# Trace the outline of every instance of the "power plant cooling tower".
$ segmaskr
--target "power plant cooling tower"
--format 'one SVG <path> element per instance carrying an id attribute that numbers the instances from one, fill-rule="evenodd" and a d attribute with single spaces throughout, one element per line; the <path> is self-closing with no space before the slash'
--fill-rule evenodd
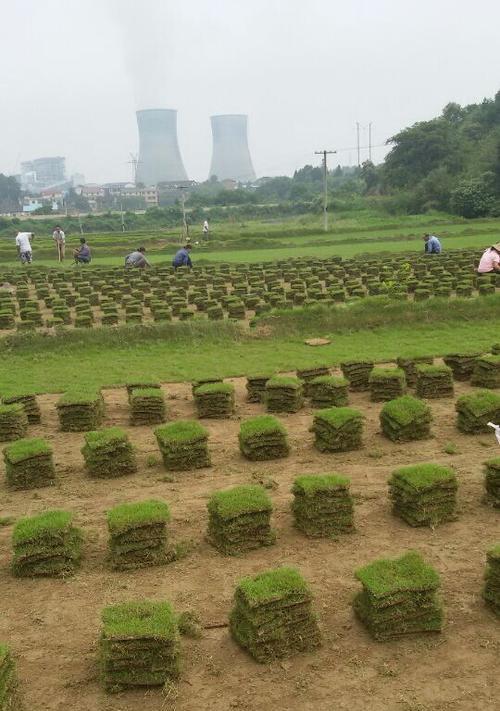
<path id="1" fill-rule="evenodd" d="M 249 151 L 247 136 L 247 115 L 233 114 L 235 115 L 219 115 L 211 117 L 211 122 L 213 138 L 213 151 L 209 177 L 216 176 L 220 180 L 232 179 L 241 182 L 253 181 L 256 177 Z"/>
<path id="2" fill-rule="evenodd" d="M 187 175 L 182 161 L 177 138 L 177 111 L 169 109 L 150 109 L 136 111 L 139 134 L 139 158 L 136 175 L 136 181 L 147 186 L 155 185 L 161 182 L 187 181 Z"/>

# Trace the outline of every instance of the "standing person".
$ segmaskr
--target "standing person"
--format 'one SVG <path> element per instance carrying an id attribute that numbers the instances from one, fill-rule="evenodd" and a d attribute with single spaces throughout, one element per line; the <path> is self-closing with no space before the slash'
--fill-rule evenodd
<path id="1" fill-rule="evenodd" d="M 77 264 L 87 264 L 91 262 L 91 251 L 89 246 L 86 242 L 86 238 L 80 237 L 80 246 L 76 248 L 73 253 L 75 262 Z"/>
<path id="2" fill-rule="evenodd" d="M 202 234 L 203 232 L 203 239 L 208 240 L 209 236 L 209 224 L 207 219 L 205 219 L 203 223 Z"/>
<path id="3" fill-rule="evenodd" d="M 151 267 L 151 265 L 144 255 L 147 250 L 143 247 L 139 247 L 139 248 L 126 256 L 125 261 L 125 267 L 133 267 L 142 268 Z"/>
<path id="4" fill-rule="evenodd" d="M 191 269 L 193 265 L 189 253 L 192 248 L 192 245 L 188 243 L 182 249 L 178 250 L 173 259 L 172 264 L 175 270 L 182 266 L 186 266 Z"/>
<path id="5" fill-rule="evenodd" d="M 425 242 L 424 250 L 426 254 L 440 254 L 442 250 L 442 247 L 439 239 L 435 235 L 425 234 L 423 238 Z"/>
<path id="6" fill-rule="evenodd" d="M 31 232 L 18 232 L 16 238 L 16 245 L 18 254 L 20 258 L 22 264 L 32 264 L 32 247 L 31 243 L 35 236 L 35 233 Z"/>
<path id="7" fill-rule="evenodd" d="M 53 239 L 56 244 L 58 256 L 58 260 L 60 263 L 63 262 L 65 255 L 65 233 L 59 225 L 56 225 L 53 232 Z"/>
<path id="8" fill-rule="evenodd" d="M 477 271 L 479 276 L 480 275 L 496 273 L 500 273 L 500 242 L 499 242 L 486 249 L 481 257 Z"/>

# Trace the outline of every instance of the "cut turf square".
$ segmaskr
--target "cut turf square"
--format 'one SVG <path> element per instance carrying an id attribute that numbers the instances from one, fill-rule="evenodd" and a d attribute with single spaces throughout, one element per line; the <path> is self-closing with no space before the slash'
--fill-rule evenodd
<path id="1" fill-rule="evenodd" d="M 456 402 L 457 420 L 457 427 L 461 432 L 472 434 L 487 433 L 491 431 L 487 423 L 490 422 L 496 423 L 500 422 L 500 395 L 488 390 L 482 390 L 461 396 Z"/>
<path id="2" fill-rule="evenodd" d="M 104 401 L 100 392 L 92 389 L 82 387 L 65 393 L 59 400 L 56 405 L 58 413 L 61 431 L 72 432 L 96 430 L 101 423 L 104 415 Z"/>
<path id="3" fill-rule="evenodd" d="M 388 401 L 403 395 L 406 387 L 405 375 L 403 370 L 398 368 L 374 368 L 370 373 L 369 377 L 370 395 L 370 399 L 374 402 Z"/>
<path id="4" fill-rule="evenodd" d="M 159 424 L 165 422 L 166 418 L 166 408 L 164 395 L 161 389 L 157 388 L 136 388 L 130 391 L 129 399 L 130 407 L 130 425 L 142 425 Z"/>
<path id="5" fill-rule="evenodd" d="M 231 383 L 216 382 L 199 385 L 194 392 L 194 396 L 197 412 L 199 418 L 224 418 L 229 417 L 234 414 L 235 402 L 234 385 Z"/>
<path id="6" fill-rule="evenodd" d="M 380 414 L 380 421 L 383 434 L 392 441 L 399 441 L 404 442 L 408 441 L 425 439 L 430 437 L 430 426 L 432 419 L 432 414 L 428 405 L 421 400 L 407 395 L 388 401 L 382 408 Z"/>
<path id="7" fill-rule="evenodd" d="M 268 460 L 286 457 L 289 453 L 289 448 L 286 430 L 280 421 L 272 415 L 263 415 L 251 418 L 242 422 L 240 426 L 239 439 L 240 450 L 243 456 L 252 461 L 259 461 Z"/>
<path id="8" fill-rule="evenodd" d="M 164 465 L 167 470 L 179 471 L 207 467 L 211 464 L 207 446 L 208 432 L 199 422 L 190 420 L 181 420 L 157 427 L 154 431 L 163 460 Z"/>
<path id="9" fill-rule="evenodd" d="M 2 449 L 6 468 L 6 476 L 8 485 L 15 489 L 29 489 L 48 486 L 55 482 L 55 472 L 52 449 L 51 445 L 41 438 L 21 439 Z"/>
<path id="10" fill-rule="evenodd" d="M 127 503 L 116 506 L 107 513 L 107 521 L 110 538 L 109 543 L 111 564 L 113 568 L 123 570 L 163 564 L 172 559 L 172 551 L 167 548 L 167 525 L 170 519 L 170 512 L 168 504 L 162 501 L 150 500 L 145 502 Z"/>
<path id="11" fill-rule="evenodd" d="M 21 403 L 14 403 L 12 404 L 0 404 L 0 441 L 13 441 L 25 437 L 28 426 L 28 419 L 24 408 Z"/>
<path id="12" fill-rule="evenodd" d="M 315 408 L 342 407 L 348 405 L 348 394 L 349 382 L 346 378 L 339 376 L 324 375 L 316 377 L 308 383 L 308 393 L 311 399 L 311 403 Z"/>
<path id="13" fill-rule="evenodd" d="M 353 501 L 349 491 L 350 481 L 347 477 L 335 474 L 301 476 L 296 479 L 291 490 L 295 497 L 292 504 L 295 526 L 305 534 L 312 537 L 335 537 L 339 534 L 354 531 L 353 512 Z"/>
<path id="14" fill-rule="evenodd" d="M 444 522 L 455 520 L 457 503 L 456 498 L 458 484 L 455 473 L 452 468 L 430 463 L 424 463 L 400 468 L 394 471 L 389 481 L 389 493 L 392 501 L 394 514 L 413 526 L 435 526 Z"/>
<path id="15" fill-rule="evenodd" d="M 281 412 L 294 413 L 302 408 L 304 400 L 303 383 L 298 378 L 292 377 L 276 376 L 267 380 L 265 398 L 266 408 L 268 412 Z"/>
<path id="16" fill-rule="evenodd" d="M 85 433 L 85 443 L 81 451 L 85 461 L 86 470 L 91 477 L 98 478 L 113 478 L 137 472 L 137 465 L 135 451 L 125 431 L 117 427 L 113 427 Z"/>
<path id="17" fill-rule="evenodd" d="M 363 415 L 357 410 L 345 407 L 334 407 L 317 411 L 314 416 L 312 430 L 315 435 L 315 447 L 321 452 L 338 452 L 359 449 L 362 445 Z"/>

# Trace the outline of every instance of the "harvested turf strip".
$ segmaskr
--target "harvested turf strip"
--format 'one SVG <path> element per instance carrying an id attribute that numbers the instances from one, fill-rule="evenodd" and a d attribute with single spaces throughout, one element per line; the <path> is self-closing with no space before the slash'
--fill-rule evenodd
<path id="1" fill-rule="evenodd" d="M 485 480 L 486 502 L 496 508 L 500 508 L 500 457 L 496 457 L 485 462 L 484 465 Z"/>
<path id="2" fill-rule="evenodd" d="M 402 369 L 404 371 L 407 385 L 412 388 L 415 384 L 417 379 L 416 365 L 420 364 L 426 364 L 433 365 L 433 358 L 429 356 L 420 356 L 422 357 L 407 358 L 397 357 L 397 367 Z"/>
<path id="3" fill-rule="evenodd" d="M 483 596 L 487 604 L 497 617 L 500 617 L 500 544 L 497 544 L 487 551 L 487 564 L 485 576 L 485 583 L 483 591 Z"/>
<path id="4" fill-rule="evenodd" d="M 464 395 L 459 398 L 456 403 L 457 419 L 457 428 L 462 432 L 471 434 L 486 433 L 491 431 L 487 422 L 500 423 L 500 395 L 487 390 L 483 390 Z"/>
<path id="5" fill-rule="evenodd" d="M 133 381 L 126 383 L 127 396 L 130 402 L 131 393 L 135 390 L 141 390 L 145 389 L 150 390 L 152 389 L 157 390 L 161 390 L 161 383 L 154 381 L 149 381 L 145 380 L 141 382 Z"/>
<path id="6" fill-rule="evenodd" d="M 99 642 L 99 659 L 103 686 L 107 692 L 117 692 L 130 687 L 160 686 L 179 677 L 180 646 L 180 637 L 176 617 L 169 602 L 137 601 L 107 606 L 102 612 L 102 630 Z"/>
<path id="7" fill-rule="evenodd" d="M 85 443 L 81 450 L 89 476 L 96 478 L 113 478 L 137 472 L 137 465 L 135 451 L 125 431 L 117 427 L 113 427 L 85 433 Z"/>
<path id="8" fill-rule="evenodd" d="M 380 421 L 383 434 L 392 441 L 399 441 L 403 442 L 408 441 L 425 439 L 430 437 L 430 426 L 432 419 L 432 414 L 428 405 L 422 401 L 409 395 L 408 394 L 388 402 L 382 407 L 380 414 Z"/>
<path id="9" fill-rule="evenodd" d="M 6 644 L 0 643 L 0 711 L 22 711 L 17 690 L 18 687 L 15 663 L 9 648 Z"/>
<path id="10" fill-rule="evenodd" d="M 164 395 L 161 389 L 157 388 L 136 388 L 131 391 L 129 396 L 130 408 L 130 425 L 142 425 L 159 424 L 165 422 L 166 418 L 166 408 Z"/>
<path id="11" fill-rule="evenodd" d="M 267 492 L 262 486 L 252 485 L 244 485 L 216 492 L 211 497 L 207 505 L 209 514 L 208 537 L 213 546 L 223 553 L 229 555 L 236 555 L 263 546 L 267 546 L 275 543 L 275 535 L 270 526 L 270 519 L 272 511 L 272 502 Z"/>
<path id="12" fill-rule="evenodd" d="M 303 383 L 304 397 L 310 397 L 310 385 L 311 381 L 318 377 L 323 376 L 330 376 L 330 370 L 328 366 L 324 365 L 312 368 L 299 370 L 296 371 L 297 376 Z"/>
<path id="13" fill-rule="evenodd" d="M 242 422 L 240 426 L 239 439 L 239 445 L 241 454 L 248 459 L 254 461 L 261 461 L 281 458 L 286 457 L 289 453 L 289 448 L 286 430 L 280 421 L 272 415 L 263 415 L 251 418 Z"/>
<path id="14" fill-rule="evenodd" d="M 230 383 L 208 383 L 197 387 L 194 393 L 195 402 L 199 418 L 224 418 L 229 417 L 234 414 L 235 402 L 234 385 Z"/>
<path id="15" fill-rule="evenodd" d="M 151 500 L 142 502 L 121 504 L 110 510 L 107 514 L 107 523 L 110 536 L 109 543 L 111 567 L 123 570 L 163 564 L 172 559 L 172 551 L 167 548 L 167 524 L 170 519 L 170 511 L 167 503 L 161 501 Z"/>
<path id="16" fill-rule="evenodd" d="M 55 472 L 52 449 L 51 445 L 41 438 L 21 439 L 3 448 L 3 454 L 6 467 L 6 476 L 8 485 L 15 489 L 29 489 L 48 486 L 55 482 Z"/>
<path id="17" fill-rule="evenodd" d="M 354 531 L 353 512 L 353 501 L 349 491 L 350 480 L 343 476 L 335 474 L 326 474 L 324 475 L 310 475 L 298 477 L 293 484 L 292 492 L 295 496 L 292 504 L 295 526 L 305 534 L 312 537 L 335 537 L 339 534 Z"/>
<path id="18" fill-rule="evenodd" d="M 13 557 L 12 566 L 13 574 L 20 577 L 48 576 L 53 577 L 66 576 L 74 573 L 80 561 L 82 536 L 80 530 L 71 525 L 73 517 L 71 513 L 59 510 L 45 512 L 36 516 L 21 519 L 16 523 L 13 533 Z"/>
<path id="19" fill-rule="evenodd" d="M 485 355 L 476 360 L 471 380 L 471 384 L 476 386 L 488 388 L 500 388 L 500 355 Z"/>
<path id="20" fill-rule="evenodd" d="M 312 611 L 312 595 L 306 582 L 296 569 L 283 567 L 267 571 L 253 578 L 246 578 L 240 581 L 235 591 L 233 608 L 230 615 L 230 630 L 233 637 L 240 646 L 248 651 L 256 661 L 263 663 L 290 656 L 299 652 L 310 651 L 320 646 L 321 639 L 316 617 Z"/>
<path id="21" fill-rule="evenodd" d="M 451 368 L 445 365 L 429 365 L 421 364 L 416 366 L 417 373 L 416 390 L 417 396 L 430 399 L 454 396 L 453 374 Z"/>
<path id="22" fill-rule="evenodd" d="M 196 421 L 185 420 L 173 422 L 156 428 L 154 432 L 162 455 L 164 465 L 167 470 L 186 470 L 207 467 L 211 464 L 207 446 L 208 431 Z"/>
<path id="23" fill-rule="evenodd" d="M 326 375 L 314 378 L 308 384 L 308 394 L 311 399 L 313 407 L 321 408 L 332 407 L 342 407 L 348 405 L 348 394 L 349 382 L 345 377 Z"/>
<path id="24" fill-rule="evenodd" d="M 248 376 L 246 386 L 248 402 L 261 402 L 264 400 L 266 389 L 266 385 L 268 381 L 272 376 L 269 374 L 267 375 L 260 375 Z"/>
<path id="25" fill-rule="evenodd" d="M 470 379 L 473 373 L 476 361 L 482 354 L 478 352 L 472 353 L 459 353 L 449 354 L 443 357 L 444 363 L 452 369 L 454 379 L 457 381 L 466 381 Z"/>
<path id="26" fill-rule="evenodd" d="M 438 574 L 431 566 L 426 564 L 417 552 L 410 551 L 398 559 L 384 559 L 378 560 L 356 571 L 355 576 L 362 584 L 363 590 L 356 595 L 353 604 L 355 613 L 374 638 L 379 641 L 384 641 L 408 634 L 436 631 L 441 631 L 443 622 L 443 612 L 437 593 L 440 583 Z"/>
<path id="27" fill-rule="evenodd" d="M 195 392 L 198 387 L 208 384 L 221 383 L 223 382 L 221 378 L 216 377 L 212 377 L 212 378 L 201 379 L 197 381 L 193 381 L 192 384 L 192 393 L 194 397 L 195 393 Z"/>
<path id="28" fill-rule="evenodd" d="M 17 403 L 22 404 L 26 413 L 29 424 L 39 424 L 41 420 L 41 413 L 35 394 L 22 394 L 20 395 L 11 396 L 2 400 L 3 404 L 12 404 Z"/>
<path id="29" fill-rule="evenodd" d="M 348 451 L 358 449 L 362 446 L 363 415 L 355 409 L 344 407 L 337 408 L 333 407 L 317 411 L 314 416 L 312 430 L 315 434 L 315 446 L 319 451 L 328 452 Z"/>
<path id="30" fill-rule="evenodd" d="M 341 369 L 344 376 L 346 377 L 350 384 L 350 389 L 353 391 L 362 391 L 369 390 L 369 377 L 374 365 L 374 363 L 370 361 L 348 361 L 341 363 Z"/>
<path id="31" fill-rule="evenodd" d="M 266 408 L 268 412 L 285 412 L 292 413 L 296 412 L 302 408 L 304 400 L 303 386 L 302 381 L 294 377 L 287 377 L 277 376 L 268 380 L 266 384 L 266 393 L 265 398 Z"/>
<path id="32" fill-rule="evenodd" d="M 369 379 L 370 393 L 370 397 L 371 401 L 376 402 L 388 401 L 403 395 L 406 387 L 405 375 L 403 369 L 393 368 L 374 368 L 370 373 Z"/>
<path id="33" fill-rule="evenodd" d="M 28 426 L 28 419 L 23 405 L 18 402 L 13 404 L 0 404 L 0 441 L 13 441 L 25 437 Z"/>
<path id="34" fill-rule="evenodd" d="M 392 502 L 394 514 L 413 526 L 435 526 L 441 523 L 456 520 L 456 497 L 458 484 L 455 473 L 451 468 L 430 463 L 403 467 L 394 471 L 389 481 L 389 494 Z"/>
<path id="35" fill-rule="evenodd" d="M 59 400 L 56 405 L 58 413 L 61 431 L 73 431 L 73 432 L 94 430 L 98 428 L 102 421 L 104 414 L 104 401 L 100 392 L 94 390 L 82 389 L 65 393 Z"/>

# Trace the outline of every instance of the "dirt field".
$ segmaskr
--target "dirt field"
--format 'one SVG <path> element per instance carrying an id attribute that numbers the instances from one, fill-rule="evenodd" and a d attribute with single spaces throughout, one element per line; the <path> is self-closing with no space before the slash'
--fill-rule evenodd
<path id="1" fill-rule="evenodd" d="M 369 403 L 368 394 L 351 395 L 351 402 L 366 414 L 365 446 L 361 451 L 336 455 L 321 454 L 312 448 L 312 411 L 308 406 L 295 415 L 281 417 L 289 432 L 292 452 L 287 460 L 249 464 L 239 456 L 237 440 L 239 419 L 262 412 L 262 406 L 245 403 L 244 380 L 237 380 L 237 416 L 231 421 L 207 420 L 213 468 L 179 474 L 171 482 L 162 468 L 151 427 L 129 427 L 125 390 L 106 390 L 107 424 L 125 426 L 139 453 L 140 473 L 114 481 L 94 481 L 86 476 L 80 451 L 84 435 L 57 432 L 56 396 L 41 396 L 43 425 L 30 428 L 29 435 L 46 437 L 54 446 L 59 486 L 34 491 L 9 492 L 3 483 L 1 516 L 31 515 L 56 507 L 72 510 L 85 534 L 84 559 L 79 573 L 69 580 L 13 578 L 9 571 L 12 526 L 0 527 L 0 640 L 12 644 L 28 711 L 158 711 L 169 708 L 179 711 L 253 711 L 297 709 L 305 711 L 486 711 L 500 708 L 500 623 L 482 604 L 481 593 L 486 548 L 500 539 L 500 513 L 482 504 L 482 461 L 500 454 L 494 436 L 464 436 L 454 428 L 454 399 L 429 401 L 435 418 L 432 440 L 401 445 L 393 444 L 379 435 L 378 416 L 382 404 Z M 108 696 L 99 687 L 96 659 L 101 609 L 107 604 L 144 597 L 170 600 L 178 612 L 189 608 L 199 613 L 204 624 L 227 622 L 235 583 L 242 577 L 282 564 L 297 566 L 311 585 L 325 643 L 319 651 L 266 666 L 258 665 L 232 641 L 227 628 L 206 630 L 201 640 L 182 639 L 183 672 L 176 691 L 148 690 Z M 388 643 L 375 643 L 354 618 L 350 600 L 359 587 L 352 571 L 379 556 L 395 556 L 413 546 L 440 572 L 447 620 L 442 635 L 411 637 Z M 172 508 L 171 536 L 176 540 L 192 540 L 196 545 L 188 557 L 170 565 L 124 573 L 106 568 L 107 533 L 104 512 L 114 504 L 154 497 L 164 498 Z M 277 544 L 237 558 L 225 558 L 204 541 L 207 499 L 214 490 L 264 478 L 275 480 L 273 522 L 277 532 Z M 391 516 L 386 483 L 391 471 L 398 465 L 428 460 L 455 465 L 459 480 L 459 520 L 436 529 L 413 529 Z M 308 539 L 292 528 L 290 485 L 298 474 L 336 471 L 351 476 L 357 532 L 337 541 Z M 165 385 L 172 419 L 195 415 L 189 385 Z M 443 446 L 455 441 L 459 454 L 445 455 Z M 456 385 L 456 395 L 469 390 L 468 385 Z M 158 463 L 148 467 L 145 460 L 155 454 Z"/>

